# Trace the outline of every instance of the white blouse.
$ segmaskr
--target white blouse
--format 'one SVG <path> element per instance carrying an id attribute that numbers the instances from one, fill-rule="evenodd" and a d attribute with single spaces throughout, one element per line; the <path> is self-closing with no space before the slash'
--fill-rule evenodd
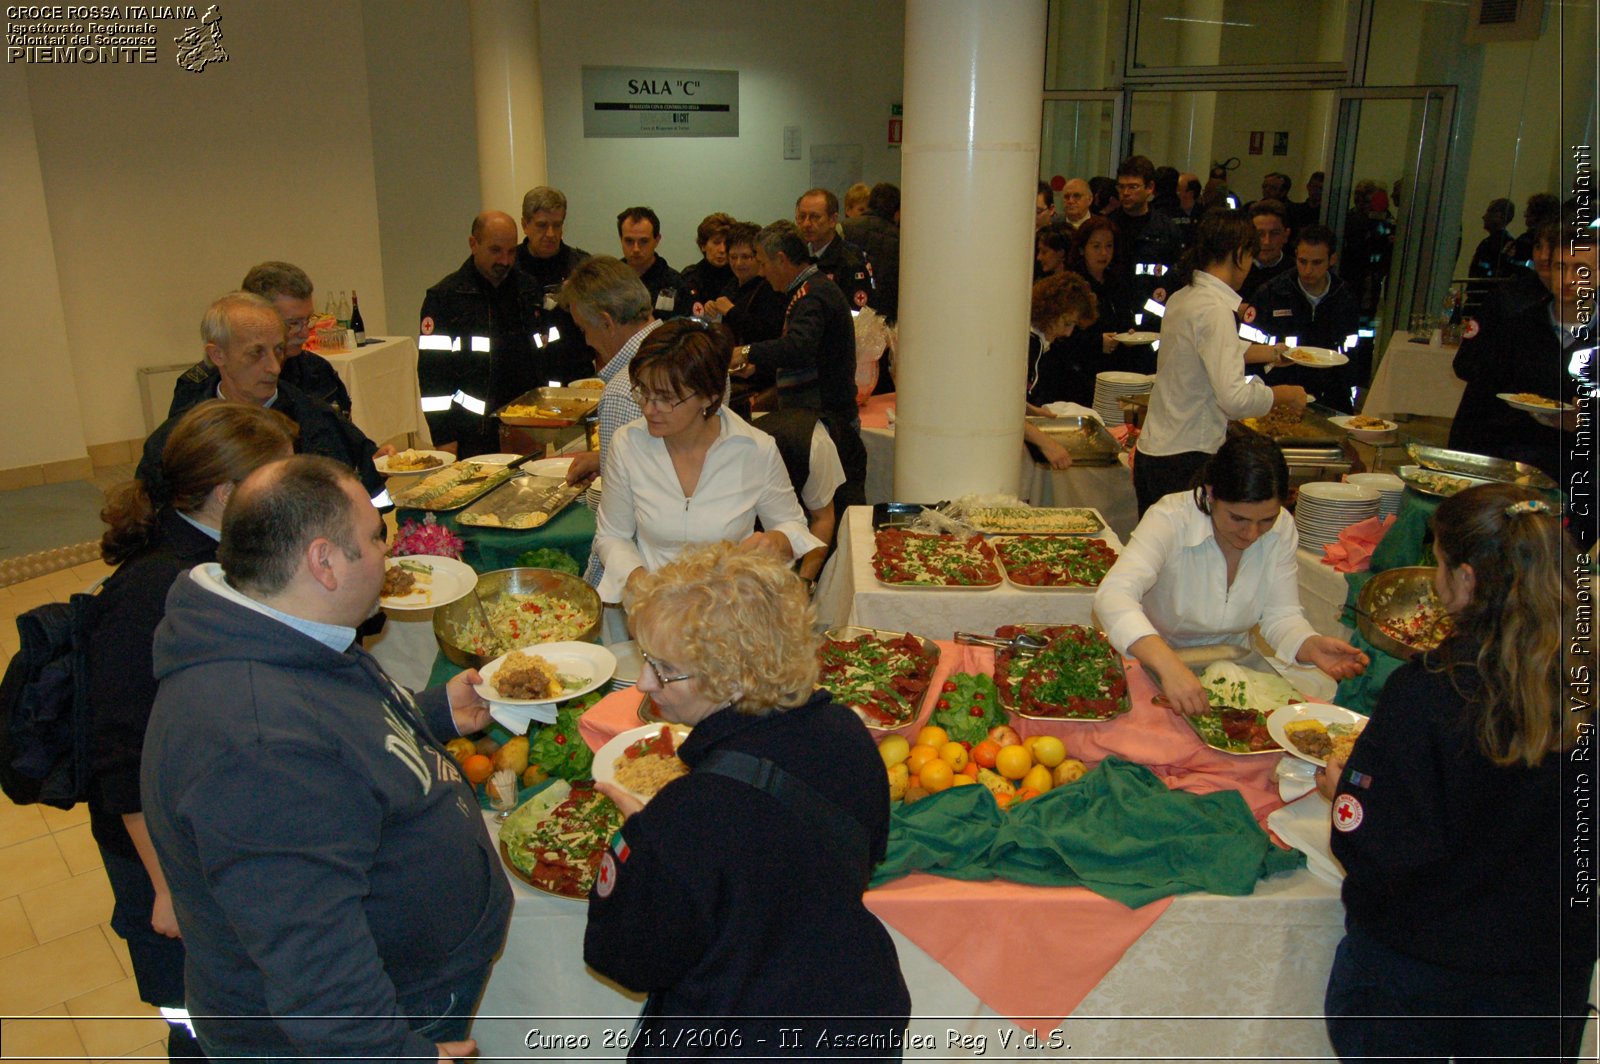
<path id="1" fill-rule="evenodd" d="M 1165 456 L 1189 452 L 1215 453 L 1226 439 L 1226 420 L 1266 415 L 1274 405 L 1271 389 L 1260 380 L 1245 375 L 1243 358 L 1249 344 L 1238 336 L 1234 314 L 1241 300 L 1237 292 L 1209 273 L 1197 270 L 1192 281 L 1169 299 L 1163 319 L 1156 377 L 1138 447 L 1140 453 Z"/>
<path id="2" fill-rule="evenodd" d="M 664 440 L 650 435 L 645 419 L 636 419 L 617 430 L 604 456 L 603 485 L 594 549 L 605 569 L 598 590 L 603 602 L 619 602 L 628 577 L 639 566 L 653 572 L 674 559 L 689 544 L 723 541 L 740 542 L 752 533 L 758 516 L 765 530 L 781 532 L 788 538 L 795 558 L 824 545 L 810 533 L 773 437 L 757 430 L 724 406 L 718 410 L 721 431 L 708 450 L 693 496 L 685 497 Z"/>
<path id="3" fill-rule="evenodd" d="M 1174 647 L 1227 643 L 1249 646 L 1249 632 L 1257 623 L 1282 660 L 1293 663 L 1304 640 L 1316 632 L 1305 619 L 1298 597 L 1297 530 L 1288 510 L 1281 510 L 1273 527 L 1243 551 L 1232 586 L 1227 585 L 1226 560 L 1216 540 L 1212 520 L 1195 505 L 1192 491 L 1169 494 L 1149 508 L 1095 595 L 1095 613 L 1115 648 L 1125 655 L 1136 641 L 1154 633 Z"/>

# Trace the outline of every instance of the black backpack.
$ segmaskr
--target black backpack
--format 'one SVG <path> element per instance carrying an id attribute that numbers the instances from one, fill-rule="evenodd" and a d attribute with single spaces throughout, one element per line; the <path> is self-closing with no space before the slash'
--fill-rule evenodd
<path id="1" fill-rule="evenodd" d="M 93 595 L 78 593 L 66 603 L 46 603 L 16 617 L 21 646 L 0 682 L 0 790 L 17 805 L 42 803 L 66 810 L 88 798 L 91 770 L 92 723 L 87 697 L 86 633 L 96 600 Z"/>

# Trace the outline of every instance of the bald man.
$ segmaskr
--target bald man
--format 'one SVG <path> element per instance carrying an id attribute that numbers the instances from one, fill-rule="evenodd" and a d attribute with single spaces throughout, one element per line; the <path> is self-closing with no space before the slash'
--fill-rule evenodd
<path id="1" fill-rule="evenodd" d="M 538 282 L 515 264 L 520 239 L 515 219 L 501 211 L 484 211 L 473 220 L 469 237 L 469 256 L 459 268 L 428 290 L 421 311 L 418 345 L 422 403 L 435 444 L 464 456 L 501 450 L 495 421 L 488 415 L 533 387 L 551 382 L 559 372 L 541 345 L 536 347 L 530 338 L 540 319 L 544 292 Z"/>
<path id="2" fill-rule="evenodd" d="M 1087 182 L 1078 178 L 1072 178 L 1065 183 L 1061 191 L 1063 218 L 1067 225 L 1074 229 L 1081 225 L 1089 216 L 1093 200 L 1093 194 Z"/>

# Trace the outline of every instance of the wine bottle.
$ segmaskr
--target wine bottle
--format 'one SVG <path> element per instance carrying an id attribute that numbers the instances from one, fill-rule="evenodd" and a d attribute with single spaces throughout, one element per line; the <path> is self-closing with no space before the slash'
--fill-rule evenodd
<path id="1" fill-rule="evenodd" d="M 354 334 L 355 343 L 359 345 L 364 342 L 366 336 L 363 319 L 359 308 L 358 299 L 356 291 L 352 289 L 351 294 L 350 328 Z"/>
<path id="2" fill-rule="evenodd" d="M 350 305 L 345 293 L 342 289 L 340 292 L 338 306 L 336 313 L 337 323 L 341 326 L 347 329 L 350 327 Z"/>

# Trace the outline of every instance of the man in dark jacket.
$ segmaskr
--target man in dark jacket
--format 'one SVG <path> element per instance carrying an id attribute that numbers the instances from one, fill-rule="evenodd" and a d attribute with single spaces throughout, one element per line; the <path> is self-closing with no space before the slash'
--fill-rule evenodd
<path id="1" fill-rule="evenodd" d="M 838 235 L 838 198 L 831 190 L 813 187 L 796 200 L 795 223 L 811 257 L 822 275 L 836 284 L 844 293 L 850 304 L 858 308 L 876 304 L 873 271 L 870 261 L 861 249 Z"/>
<path id="2" fill-rule="evenodd" d="M 807 260 L 806 245 L 797 226 L 782 220 L 762 229 L 757 241 L 758 259 L 770 286 L 788 301 L 783 333 L 779 338 L 736 348 L 729 371 L 748 376 L 747 366 L 773 370 L 777 376 L 780 408 L 818 409 L 834 418 L 835 440 L 847 481 L 840 493 L 840 507 L 863 503 L 867 456 L 859 435 L 860 421 L 855 399 L 855 332 L 848 304 L 838 286 L 821 274 L 819 268 Z"/>
<path id="3" fill-rule="evenodd" d="M 870 190 L 866 214 L 846 218 L 841 223 L 845 240 L 859 247 L 872 265 L 872 292 L 869 305 L 888 321 L 896 321 L 898 312 L 898 273 L 900 232 L 898 223 L 901 196 L 899 188 L 892 183 L 880 182 Z"/>
<path id="4" fill-rule="evenodd" d="M 1137 309 L 1157 291 L 1170 295 L 1170 283 L 1162 277 L 1176 265 L 1183 248 L 1182 235 L 1170 217 L 1149 205 L 1155 190 L 1155 167 L 1147 157 L 1136 155 L 1123 160 L 1116 173 L 1116 186 L 1119 205 L 1108 216 L 1118 228 L 1118 241 L 1112 266 L 1127 282 L 1134 296 L 1134 304 Z"/>
<path id="5" fill-rule="evenodd" d="M 548 379 L 535 383 L 566 382 L 592 376 L 593 356 L 571 316 L 559 304 L 559 293 L 563 284 L 577 266 L 590 257 L 589 252 L 564 244 L 563 235 L 568 201 L 560 190 L 546 186 L 538 186 L 526 193 L 523 200 L 521 224 L 525 239 L 517 248 L 516 267 L 532 277 L 543 294 L 538 316 L 532 326 L 531 339 L 549 374 Z"/>
<path id="6" fill-rule="evenodd" d="M 654 316 L 661 321 L 689 315 L 693 312 L 691 291 L 681 274 L 670 266 L 656 251 L 661 239 L 661 229 L 658 215 L 649 207 L 638 206 L 625 209 L 616 218 L 623 259 L 637 274 L 651 296 Z"/>
<path id="7" fill-rule="evenodd" d="M 475 670 L 415 697 L 394 683 L 355 641 L 355 627 L 375 610 L 384 574 L 384 524 L 348 471 L 324 458 L 298 456 L 264 466 L 239 485 L 224 514 L 218 560 L 178 579 L 155 637 L 153 661 L 160 686 L 146 738 L 140 783 L 145 813 L 187 947 L 187 1002 L 201 1046 L 209 1056 L 400 1059 L 469 1055 L 470 1016 L 509 925 L 511 895 L 476 802 L 440 742 L 488 723 L 487 708 L 472 691 Z"/>
<path id="8" fill-rule="evenodd" d="M 220 298 L 209 307 L 200 327 L 205 344 L 205 359 L 215 370 L 204 390 L 191 390 L 183 404 L 175 394 L 172 414 L 147 438 L 135 476 L 158 493 L 162 484 L 161 457 L 167 438 L 181 415 L 205 399 L 222 398 L 275 409 L 298 425 L 297 451 L 326 456 L 352 469 L 372 498 L 386 501 L 384 480 L 373 464 L 377 446 L 332 407 L 280 379 L 287 334 L 283 318 L 273 304 L 253 293 L 233 292 Z"/>
<path id="9" fill-rule="evenodd" d="M 1337 258 L 1333 249 L 1336 239 L 1332 231 L 1323 225 L 1309 226 L 1294 247 L 1294 269 L 1278 275 L 1256 290 L 1254 326 L 1268 335 L 1270 342 L 1282 341 L 1299 345 L 1322 347 L 1349 354 L 1358 342 L 1359 311 L 1353 291 L 1331 270 Z M 1323 401 L 1343 411 L 1354 411 L 1350 392 L 1355 380 L 1349 364 L 1331 369 L 1316 369 L 1295 365 L 1270 371 L 1266 378 L 1270 384 L 1297 384 L 1319 397 Z"/>
<path id="10" fill-rule="evenodd" d="M 420 311 L 418 375 L 422 402 L 434 443 L 463 457 L 500 450 L 497 425 L 490 413 L 532 388 L 553 379 L 551 363 L 531 339 L 541 320 L 544 294 L 535 279 L 515 266 L 518 245 L 516 221 L 501 211 L 481 212 L 472 223 L 467 261 L 428 290 Z"/>

